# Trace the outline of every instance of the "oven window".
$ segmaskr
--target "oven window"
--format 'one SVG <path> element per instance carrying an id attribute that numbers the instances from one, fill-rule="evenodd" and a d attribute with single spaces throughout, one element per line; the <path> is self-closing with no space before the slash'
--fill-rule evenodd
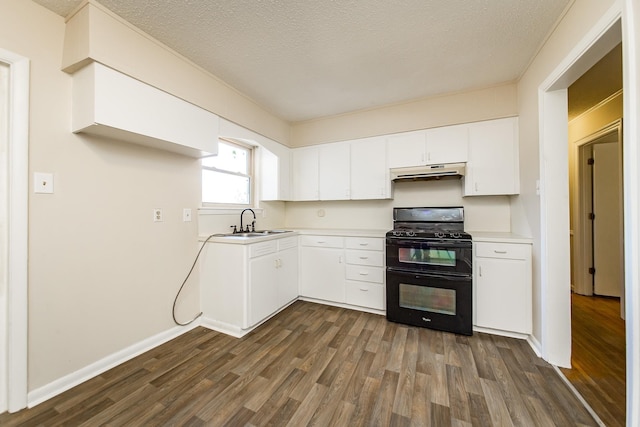
<path id="1" fill-rule="evenodd" d="M 399 305 L 405 308 L 449 315 L 456 315 L 456 292 L 452 289 L 437 288 L 425 286 L 419 286 L 403 283 L 399 283 Z"/>
<path id="2" fill-rule="evenodd" d="M 419 248 L 398 248 L 398 255 L 399 261 L 405 263 L 430 265 L 435 266 L 445 266 L 456 267 L 456 254 L 455 250 L 451 250 L 432 248 L 423 249 Z"/>

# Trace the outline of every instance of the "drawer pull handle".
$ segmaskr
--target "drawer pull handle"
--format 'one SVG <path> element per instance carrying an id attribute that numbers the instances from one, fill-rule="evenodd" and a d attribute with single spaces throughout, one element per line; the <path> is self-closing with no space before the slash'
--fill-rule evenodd
<path id="1" fill-rule="evenodd" d="M 368 243 L 361 243 L 358 245 L 363 246 L 368 246 Z"/>
<path id="2" fill-rule="evenodd" d="M 505 254 L 508 252 L 505 250 L 494 250 L 494 253 L 499 254 Z"/>
<path id="3" fill-rule="evenodd" d="M 359 275 L 363 276 L 367 276 L 368 274 L 368 272 L 360 272 Z"/>
<path id="4" fill-rule="evenodd" d="M 317 243 L 319 244 L 323 244 L 327 242 L 323 240 L 322 240 L 318 240 Z"/>
<path id="5" fill-rule="evenodd" d="M 365 260 L 369 258 L 370 257 L 365 256 L 361 256 L 360 258 L 359 256 L 359 259 Z"/>
<path id="6" fill-rule="evenodd" d="M 369 289 L 367 288 L 359 288 L 361 291 L 368 292 Z"/>

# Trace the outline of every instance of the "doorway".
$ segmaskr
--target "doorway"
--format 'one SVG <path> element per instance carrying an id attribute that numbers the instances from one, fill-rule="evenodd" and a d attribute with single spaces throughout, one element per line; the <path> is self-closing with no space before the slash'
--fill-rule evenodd
<path id="1" fill-rule="evenodd" d="M 579 264 L 588 266 L 588 285 L 581 287 L 589 289 L 586 295 L 593 295 L 620 298 L 624 293 L 623 272 L 623 243 L 624 245 L 622 206 L 622 154 L 617 130 L 581 146 L 579 159 L 580 192 L 584 203 L 580 203 L 578 216 L 586 224 L 582 227 L 586 234 L 585 245 L 583 253 L 587 257 Z"/>
<path id="2" fill-rule="evenodd" d="M 1 86 L 0 93 L 4 107 L 0 113 L 3 122 L 2 163 L 1 194 L 6 203 L 2 203 L 2 231 L 0 237 L 3 277 L 0 289 L 3 318 L 0 322 L 0 361 L 1 411 L 15 412 L 27 406 L 27 304 L 28 298 L 27 283 L 28 229 L 28 156 L 30 64 L 29 59 L 0 48 L 0 62 L 6 82 Z"/>

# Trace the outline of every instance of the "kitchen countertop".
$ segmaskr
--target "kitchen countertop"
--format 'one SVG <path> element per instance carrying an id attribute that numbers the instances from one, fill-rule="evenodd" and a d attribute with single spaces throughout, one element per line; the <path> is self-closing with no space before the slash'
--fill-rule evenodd
<path id="1" fill-rule="evenodd" d="M 303 235 L 313 235 L 336 236 L 365 237 L 384 238 L 388 230 L 374 229 L 327 229 L 295 228 L 294 230 L 298 232 Z"/>
<path id="2" fill-rule="evenodd" d="M 301 235 L 347 236 L 354 237 L 365 237 L 384 238 L 387 230 L 381 230 L 371 229 L 367 230 L 351 229 L 310 229 L 288 228 L 282 228 L 282 230 L 291 230 L 291 232 L 274 234 L 256 237 L 231 237 L 224 234 L 215 235 L 208 241 L 214 243 L 237 244 L 244 245 L 294 236 Z M 197 239 L 202 243 L 210 236 L 202 235 Z"/>
<path id="3" fill-rule="evenodd" d="M 531 244 L 534 242 L 532 238 L 508 232 L 485 232 L 469 230 L 464 230 L 471 234 L 473 242 L 492 242 L 515 243 Z"/>

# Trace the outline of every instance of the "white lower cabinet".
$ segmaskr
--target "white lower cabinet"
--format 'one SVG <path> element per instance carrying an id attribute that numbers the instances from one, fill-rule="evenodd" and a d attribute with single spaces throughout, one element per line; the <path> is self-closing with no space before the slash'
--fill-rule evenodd
<path id="1" fill-rule="evenodd" d="M 343 238 L 338 236 L 324 236 L 302 235 L 301 239 L 300 262 L 300 296 L 343 303 L 345 299 L 344 284 L 345 267 Z"/>
<path id="2" fill-rule="evenodd" d="M 475 242 L 474 247 L 474 273 L 475 325 L 478 327 L 521 334 L 530 334 L 532 330 L 532 285 L 531 244 L 492 242 Z"/>
<path id="3" fill-rule="evenodd" d="M 241 330 L 249 329 L 267 318 L 298 297 L 298 268 L 297 235 L 284 238 L 244 245 L 238 244 L 208 243 L 201 266 L 201 284 L 202 308 L 205 320 L 236 334 L 242 334 Z"/>
<path id="4" fill-rule="evenodd" d="M 344 303 L 355 306 L 379 310 L 385 309 L 384 285 L 385 270 L 384 265 L 384 239 L 369 237 L 314 236 L 307 235 L 301 237 L 301 251 L 300 290 L 301 296 L 336 303 Z"/>

